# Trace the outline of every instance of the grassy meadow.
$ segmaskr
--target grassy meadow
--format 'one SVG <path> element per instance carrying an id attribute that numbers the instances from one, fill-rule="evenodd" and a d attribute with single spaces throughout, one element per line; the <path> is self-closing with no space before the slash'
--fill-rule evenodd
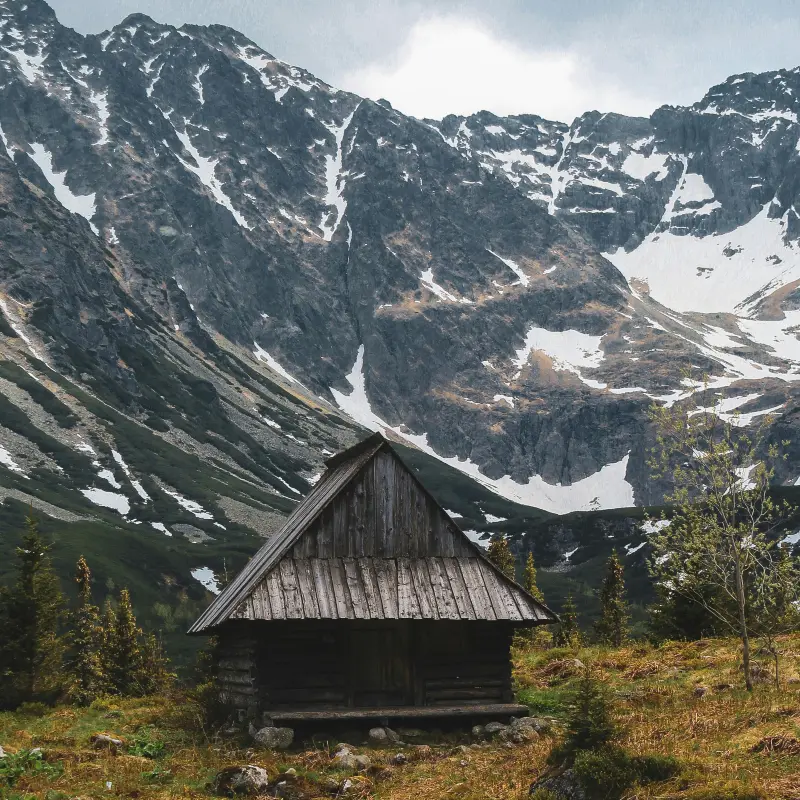
<path id="1" fill-rule="evenodd" d="M 400 749 L 374 750 L 353 741 L 372 758 L 372 767 L 360 776 L 336 768 L 330 756 L 334 741 L 301 746 L 280 754 L 252 748 L 246 736 L 222 736 L 205 723 L 200 704 L 179 690 L 165 697 L 99 700 L 90 707 L 29 708 L 0 714 L 0 743 L 8 755 L 0 763 L 0 796 L 5 800 L 87 798 L 137 798 L 141 800 L 214 797 L 213 777 L 227 765 L 255 764 L 266 768 L 279 796 L 297 798 L 357 797 L 396 800 L 508 800 L 526 797 L 531 783 L 547 769 L 547 755 L 558 742 L 567 704 L 582 669 L 576 660 L 591 665 L 596 677 L 606 686 L 622 730 L 619 744 L 633 755 L 659 754 L 678 758 L 681 773 L 665 782 L 631 789 L 625 797 L 697 800 L 791 799 L 800 796 L 800 635 L 782 639 L 781 686 L 775 689 L 768 661 L 759 662 L 761 680 L 751 695 L 742 688 L 735 641 L 712 640 L 656 646 L 634 643 L 618 649 L 540 650 L 523 644 L 515 649 L 515 674 L 518 696 L 536 716 L 552 718 L 553 732 L 514 747 L 498 741 L 475 747 L 469 734 L 451 734 Z M 107 732 L 124 742 L 118 753 L 93 749 L 89 738 L 96 732 Z M 408 762 L 395 765 L 393 757 L 402 750 Z M 297 774 L 280 777 L 291 767 Z"/>

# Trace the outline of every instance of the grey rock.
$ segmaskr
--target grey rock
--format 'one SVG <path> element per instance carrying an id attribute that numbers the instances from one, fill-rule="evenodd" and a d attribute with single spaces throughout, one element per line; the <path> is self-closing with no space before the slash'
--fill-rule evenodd
<path id="1" fill-rule="evenodd" d="M 379 745 L 385 745 L 390 741 L 386 730 L 382 727 L 375 727 L 369 730 L 368 736 L 372 744 Z"/>
<path id="2" fill-rule="evenodd" d="M 0 746 L 0 758 L 4 758 L 6 755 L 6 754 L 2 746 Z"/>
<path id="3" fill-rule="evenodd" d="M 484 730 L 487 735 L 492 736 L 506 730 L 509 727 L 497 721 L 493 721 L 488 723 L 484 726 Z"/>
<path id="4" fill-rule="evenodd" d="M 257 731 L 253 736 L 254 742 L 262 747 L 275 750 L 283 750 L 287 749 L 291 746 L 294 739 L 294 733 L 293 729 L 286 727 L 264 727 Z"/>
<path id="5" fill-rule="evenodd" d="M 90 737 L 90 741 L 94 749 L 99 750 L 108 750 L 115 753 L 123 747 L 123 741 L 119 738 L 106 734 L 101 733 L 99 734 L 94 734 Z"/>
<path id="6" fill-rule="evenodd" d="M 261 767 L 254 765 L 244 765 L 227 767 L 219 772 L 214 781 L 214 790 L 220 794 L 241 794 L 256 795 L 265 792 L 269 787 L 269 779 L 267 771 Z"/>
<path id="7" fill-rule="evenodd" d="M 367 755 L 357 754 L 348 746 L 342 747 L 338 747 L 334 755 L 333 760 L 337 766 L 359 772 L 368 769 L 371 765 L 371 760 Z"/>
<path id="8" fill-rule="evenodd" d="M 408 762 L 408 757 L 403 753 L 398 753 L 391 758 L 391 763 L 397 766 L 403 765 Z"/>
<path id="9" fill-rule="evenodd" d="M 530 794 L 535 794 L 536 790 L 543 789 L 553 793 L 560 800 L 586 800 L 586 795 L 583 789 L 580 785 L 572 769 L 568 769 L 563 771 L 544 776 L 534 783 L 530 789 Z"/>
<path id="10" fill-rule="evenodd" d="M 471 730 L 471 734 L 476 738 L 481 739 L 486 736 L 486 731 L 484 726 L 480 725 L 474 725 Z"/>

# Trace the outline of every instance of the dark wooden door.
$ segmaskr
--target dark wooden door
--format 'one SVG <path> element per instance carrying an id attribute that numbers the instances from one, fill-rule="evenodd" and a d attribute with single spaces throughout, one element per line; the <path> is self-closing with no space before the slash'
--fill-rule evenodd
<path id="1" fill-rule="evenodd" d="M 350 705 L 357 707 L 387 707 L 408 705 L 413 703 L 408 623 L 403 622 L 367 624 L 353 627 L 350 636 Z"/>

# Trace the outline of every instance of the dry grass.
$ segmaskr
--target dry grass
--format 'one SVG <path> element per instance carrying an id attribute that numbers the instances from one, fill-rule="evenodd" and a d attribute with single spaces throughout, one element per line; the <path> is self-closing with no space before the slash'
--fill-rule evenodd
<path id="1" fill-rule="evenodd" d="M 574 659 L 590 664 L 613 696 L 624 731 L 622 743 L 631 753 L 673 755 L 685 766 L 681 775 L 668 783 L 636 790 L 631 796 L 643 800 L 742 800 L 747 795 L 778 800 L 800 797 L 800 681 L 797 673 L 800 636 L 784 640 L 783 681 L 780 691 L 764 683 L 750 695 L 742 689 L 734 642 L 711 640 L 692 643 L 671 643 L 662 647 L 629 646 L 616 650 L 589 648 L 578 651 L 538 651 L 524 647 L 515 651 L 515 674 L 519 695 L 539 715 L 559 717 L 581 669 Z M 0 743 L 10 752 L 42 746 L 49 764 L 61 763 L 61 774 L 24 775 L 13 789 L 0 790 L 0 797 L 21 798 L 136 798 L 140 800 L 164 800 L 175 798 L 210 798 L 212 779 L 225 765 L 251 763 L 264 767 L 273 779 L 291 765 L 299 773 L 287 796 L 308 799 L 334 796 L 345 774 L 333 767 L 328 750 L 312 749 L 283 754 L 248 749 L 246 743 L 216 738 L 202 729 L 197 708 L 183 696 L 120 701 L 91 709 L 57 708 L 42 716 L 0 713 Z M 501 744 L 463 750 L 454 739 L 433 747 L 407 748 L 408 764 L 392 766 L 392 752 L 373 752 L 373 767 L 365 776 L 355 776 L 347 797 L 389 800 L 521 800 L 543 768 L 555 739 L 544 737 L 510 749 Z M 125 739 L 125 752 L 116 756 L 92 749 L 88 739 L 94 732 L 107 732 Z M 130 745 L 150 741 L 164 742 L 164 752 L 156 759 L 130 753 Z"/>

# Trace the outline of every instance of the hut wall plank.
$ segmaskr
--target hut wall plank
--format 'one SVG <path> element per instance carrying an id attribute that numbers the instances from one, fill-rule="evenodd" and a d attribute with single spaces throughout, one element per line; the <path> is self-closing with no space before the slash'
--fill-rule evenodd
<path id="1" fill-rule="evenodd" d="M 380 619 L 384 617 L 384 613 L 377 582 L 377 578 L 373 564 L 373 559 L 369 558 L 357 559 L 356 564 L 359 571 L 369 615 L 371 619 Z"/>
<path id="2" fill-rule="evenodd" d="M 354 619 L 354 614 L 353 607 L 343 566 L 340 559 L 329 559 L 328 563 L 336 605 L 338 616 L 341 619 Z"/>
<path id="3" fill-rule="evenodd" d="M 471 602 L 456 558 L 442 558 L 441 560 L 444 566 L 450 585 L 458 614 L 462 619 L 469 620 L 475 620 L 476 616 L 475 611 Z"/>
<path id="4" fill-rule="evenodd" d="M 290 559 L 283 559 L 278 565 L 281 585 L 283 589 L 283 594 L 286 610 L 286 616 L 290 619 L 302 619 L 304 616 L 303 603 L 298 590 L 296 573 L 295 568 L 295 562 Z"/>
<path id="5" fill-rule="evenodd" d="M 279 572 L 277 567 L 270 571 L 264 580 L 266 584 L 274 619 L 286 619 L 287 613 L 284 601 L 284 595 Z"/>
<path id="6" fill-rule="evenodd" d="M 410 569 L 413 587 L 421 614 L 425 619 L 437 619 L 439 615 L 436 603 L 435 596 L 432 591 L 430 576 L 426 561 L 421 559 L 416 559 L 410 562 Z"/>
<path id="7" fill-rule="evenodd" d="M 297 577 L 297 588 L 302 602 L 303 614 L 306 619 L 319 619 L 321 615 L 318 602 L 314 576 L 309 558 L 303 559 L 295 559 L 294 564 Z"/>

